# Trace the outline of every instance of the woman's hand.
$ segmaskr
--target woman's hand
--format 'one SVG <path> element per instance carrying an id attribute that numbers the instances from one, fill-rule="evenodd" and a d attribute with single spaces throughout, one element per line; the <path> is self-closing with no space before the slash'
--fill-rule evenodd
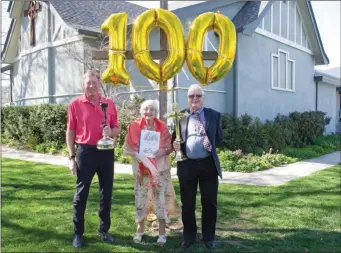
<path id="1" fill-rule="evenodd" d="M 138 172 L 136 176 L 136 180 L 139 185 L 142 185 L 143 181 L 143 176 Z"/>
<path id="2" fill-rule="evenodd" d="M 166 148 L 162 148 L 160 149 L 154 154 L 155 156 L 155 158 L 160 157 L 166 155 L 167 155 L 168 151 L 168 149 Z"/>
<path id="3" fill-rule="evenodd" d="M 141 162 L 140 157 L 140 155 L 136 152 L 135 151 L 135 156 L 134 156 L 137 162 L 140 163 Z"/>

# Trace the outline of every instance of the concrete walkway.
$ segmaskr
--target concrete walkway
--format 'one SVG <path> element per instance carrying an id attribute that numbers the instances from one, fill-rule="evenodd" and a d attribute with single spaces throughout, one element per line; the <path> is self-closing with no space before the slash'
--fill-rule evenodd
<path id="1" fill-rule="evenodd" d="M 326 169 L 340 163 L 341 161 L 341 150 L 333 153 L 322 156 L 321 157 L 303 161 L 283 166 L 276 167 L 263 171 L 250 173 L 232 172 L 223 172 L 223 179 L 220 180 L 221 183 L 253 185 L 266 186 L 276 186 L 284 184 L 294 179 L 300 178 L 321 170 Z M 63 166 L 67 167 L 69 162 L 67 157 L 30 152 L 22 150 L 17 150 L 3 146 L 1 148 L 2 157 L 25 160 L 27 161 L 44 163 Z M 115 173 L 121 173 L 132 174 L 131 165 L 115 163 Z M 176 177 L 176 168 L 172 168 L 171 172 L 172 178 Z"/>

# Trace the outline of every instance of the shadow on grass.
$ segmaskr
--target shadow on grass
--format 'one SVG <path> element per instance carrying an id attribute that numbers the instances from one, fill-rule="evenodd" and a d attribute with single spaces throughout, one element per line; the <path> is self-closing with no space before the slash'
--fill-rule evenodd
<path id="1" fill-rule="evenodd" d="M 241 252 L 252 251 L 257 252 L 261 251 L 274 252 L 284 251 L 297 252 L 305 252 L 309 251 L 322 252 L 339 252 L 341 232 L 328 232 L 316 230 L 302 229 L 253 229 L 225 228 L 217 227 L 217 232 L 240 233 L 247 235 L 242 237 L 233 235 L 221 236 L 216 236 L 216 247 L 215 252 Z M 208 252 L 200 238 L 200 233 L 192 247 L 188 249 L 182 249 L 180 245 L 182 238 L 180 233 L 176 233 L 172 235 L 168 236 L 167 244 L 163 247 L 156 245 L 157 236 L 145 235 L 142 243 L 135 243 L 131 240 L 133 235 L 128 236 L 113 232 L 116 242 L 112 245 L 101 244 L 97 236 L 89 236 L 85 235 L 85 246 L 81 251 L 97 251 L 101 252 L 106 251 L 114 251 L 118 246 L 121 250 L 125 248 L 133 248 L 142 252 L 152 251 L 165 252 Z M 48 245 L 50 240 L 58 241 L 59 244 L 71 248 L 72 234 L 68 233 L 60 233 L 45 229 L 29 227 L 29 228 L 19 225 L 6 219 L 2 219 L 2 226 L 16 231 L 18 235 L 23 235 L 21 243 L 33 242 L 37 244 L 44 244 Z M 257 234 L 263 237 L 262 239 L 244 239 Z M 6 242 L 3 242 L 3 246 L 6 246 Z M 280 233 L 277 235 L 273 234 Z"/>
<path id="2" fill-rule="evenodd" d="M 35 227 L 30 227 L 28 228 L 15 223 L 6 218 L 1 218 L 2 227 L 10 228 L 14 230 L 19 234 L 26 235 L 22 237 L 22 242 L 26 242 L 24 241 L 30 242 L 32 238 L 36 243 L 47 241 L 51 239 L 52 238 L 56 240 L 62 241 L 65 243 L 66 241 L 70 241 L 70 236 L 66 234 L 57 233 L 57 232 L 39 228 Z"/>
<path id="3" fill-rule="evenodd" d="M 27 190 L 49 191 L 64 191 L 73 190 L 74 188 L 62 185 L 41 184 L 33 183 L 29 184 L 29 183 L 4 183 L 3 182 L 2 187 L 11 187 L 20 190 Z"/>
<path id="4" fill-rule="evenodd" d="M 279 229 L 255 228 L 257 229 L 221 228 L 217 227 L 217 232 L 221 230 L 232 235 L 225 236 L 223 237 L 217 236 L 217 250 L 229 249 L 229 251 L 240 251 L 244 252 L 248 251 L 279 252 L 287 251 L 288 252 L 339 252 L 341 243 L 341 233 L 334 231 L 325 231 L 305 229 Z M 258 237 L 258 239 L 245 239 L 245 238 L 254 237 Z M 243 237 L 237 236 L 243 234 Z"/>

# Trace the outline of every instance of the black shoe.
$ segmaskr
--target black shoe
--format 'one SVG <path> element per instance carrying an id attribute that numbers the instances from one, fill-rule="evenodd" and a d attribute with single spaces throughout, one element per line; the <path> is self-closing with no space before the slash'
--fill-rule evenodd
<path id="1" fill-rule="evenodd" d="M 210 249 L 214 249 L 215 248 L 215 244 L 214 241 L 204 241 L 205 246 Z"/>
<path id="2" fill-rule="evenodd" d="M 83 236 L 81 235 L 76 235 L 78 234 L 74 235 L 74 237 L 72 245 L 77 248 L 79 248 L 83 247 L 84 243 Z"/>
<path id="3" fill-rule="evenodd" d="M 182 248 L 188 248 L 192 246 L 194 242 L 195 241 L 183 241 L 181 245 Z"/>
<path id="4" fill-rule="evenodd" d="M 99 232 L 99 235 L 101 240 L 110 244 L 112 244 L 114 241 L 114 239 L 109 233 L 105 232 Z"/>

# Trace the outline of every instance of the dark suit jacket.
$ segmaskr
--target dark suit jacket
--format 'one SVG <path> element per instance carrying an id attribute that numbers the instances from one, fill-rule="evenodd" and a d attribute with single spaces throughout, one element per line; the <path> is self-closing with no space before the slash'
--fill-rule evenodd
<path id="1" fill-rule="evenodd" d="M 206 123 L 205 128 L 208 138 L 212 145 L 212 156 L 214 160 L 218 175 L 222 178 L 222 174 L 219 159 L 216 151 L 216 147 L 221 143 L 222 139 L 222 129 L 220 120 L 221 118 L 221 114 L 213 109 L 204 107 L 204 114 Z M 181 141 L 182 139 L 181 145 L 181 149 L 185 156 L 186 154 L 186 149 L 185 145 L 187 138 L 188 133 L 187 129 L 189 117 L 185 117 L 180 119 L 180 124 Z M 188 111 L 186 112 L 190 113 L 189 109 L 181 111 L 183 112 Z M 173 142 L 175 138 L 175 133 L 173 133 Z"/>

